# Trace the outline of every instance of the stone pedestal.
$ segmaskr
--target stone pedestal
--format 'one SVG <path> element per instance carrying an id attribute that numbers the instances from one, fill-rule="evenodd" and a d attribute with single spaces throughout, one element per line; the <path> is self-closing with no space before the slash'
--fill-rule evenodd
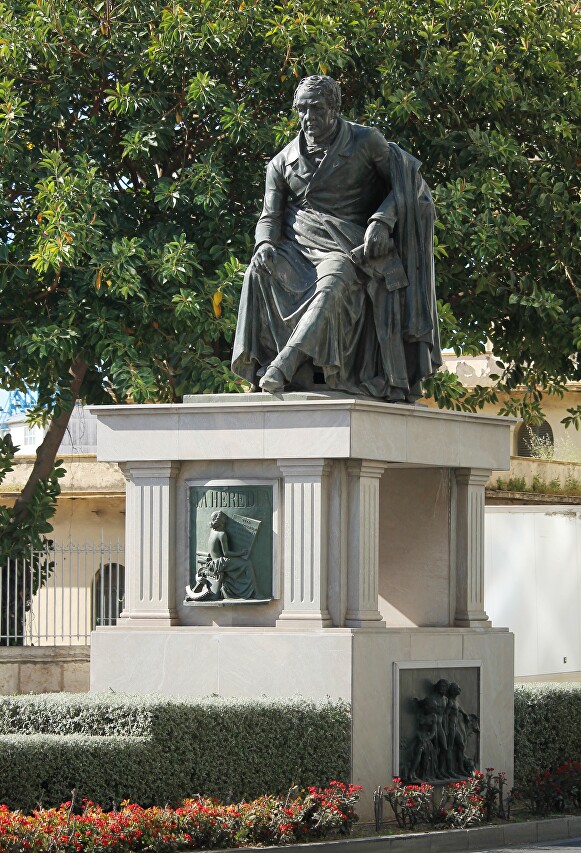
<path id="1" fill-rule="evenodd" d="M 367 813 L 372 790 L 397 775 L 397 667 L 425 666 L 427 672 L 456 672 L 455 667 L 471 667 L 482 684 L 480 762 L 512 774 L 512 636 L 505 629 L 492 627 L 484 609 L 483 566 L 484 530 L 484 486 L 490 471 L 508 469 L 511 420 L 359 399 L 337 394 L 243 394 L 193 397 L 179 405 L 95 407 L 98 418 L 98 458 L 121 463 L 127 480 L 127 603 L 118 627 L 97 630 L 92 638 L 91 688 L 183 695 L 274 696 L 343 697 L 351 702 L 353 711 L 353 780 L 367 789 L 363 813 Z M 261 484 L 272 502 L 270 525 L 272 596 L 256 602 L 185 603 L 184 590 L 191 581 L 190 535 L 192 483 L 197 489 L 226 487 L 238 518 L 244 515 L 235 488 Z"/>

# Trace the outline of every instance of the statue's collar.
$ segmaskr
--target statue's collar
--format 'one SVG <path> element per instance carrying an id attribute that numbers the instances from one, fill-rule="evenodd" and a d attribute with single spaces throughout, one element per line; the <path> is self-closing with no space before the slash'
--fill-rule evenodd
<path id="1" fill-rule="evenodd" d="M 338 117 L 339 132 L 330 146 L 327 157 L 334 156 L 351 156 L 353 149 L 353 131 L 350 123 Z M 305 139 L 302 131 L 288 146 L 286 159 L 289 166 L 295 163 L 301 158 L 301 139 Z"/>

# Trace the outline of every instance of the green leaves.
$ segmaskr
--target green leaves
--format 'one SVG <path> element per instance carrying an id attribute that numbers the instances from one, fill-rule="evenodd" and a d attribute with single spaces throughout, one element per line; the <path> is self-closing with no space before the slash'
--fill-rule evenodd
<path id="1" fill-rule="evenodd" d="M 580 291 L 574 275 L 580 263 L 575 238 L 579 216 L 575 174 L 576 139 L 580 102 L 576 77 L 579 25 L 569 2 L 419 0 L 395 5 L 384 0 L 370 6 L 353 0 L 296 0 L 283 4 L 214 0 L 182 5 L 151 0 L 115 0 L 88 8 L 68 0 L 0 3 L 0 357 L 13 383 L 21 376 L 44 389 L 48 411 L 54 405 L 76 343 L 80 341 L 91 368 L 86 387 L 89 400 L 176 399 L 185 392 L 241 388 L 227 368 L 244 266 L 252 254 L 252 237 L 261 202 L 266 161 L 297 132 L 291 97 L 300 76 L 327 72 L 341 80 L 346 117 L 373 125 L 423 161 L 423 173 L 433 190 L 439 216 L 435 248 L 443 341 L 460 352 L 477 352 L 489 337 L 506 367 L 502 380 L 508 392 L 523 380 L 537 391 L 581 376 L 574 354 L 581 349 Z M 442 405 L 479 408 L 484 392 L 466 396 L 446 377 L 433 385 Z"/>
<path id="2" fill-rule="evenodd" d="M 38 171 L 41 176 L 32 188 L 34 193 L 34 205 L 38 210 L 36 217 L 36 237 L 34 248 L 29 257 L 33 269 L 42 274 L 50 270 L 59 271 L 64 267 L 75 267 L 88 250 L 91 243 L 96 244 L 100 241 L 102 221 L 99 216 L 108 209 L 112 200 L 109 187 L 100 175 L 96 164 L 86 153 L 72 157 L 72 165 L 68 164 L 61 150 L 53 149 L 44 152 L 38 165 Z"/>
<path id="3" fill-rule="evenodd" d="M 196 272 L 202 269 L 197 260 L 198 249 L 195 244 L 187 241 L 186 235 L 182 233 L 178 238 L 167 243 L 163 247 L 158 257 L 158 263 L 156 274 L 162 284 L 170 282 L 184 284 L 192 280 Z M 172 301 L 176 301 L 174 296 Z"/>
<path id="4" fill-rule="evenodd" d="M 158 145 L 158 141 L 155 133 L 144 129 L 132 130 L 126 133 L 122 141 L 122 158 L 130 158 L 134 160 L 150 153 L 150 150 Z"/>
<path id="5" fill-rule="evenodd" d="M 106 97 L 105 101 L 112 112 L 122 115 L 128 113 L 135 113 L 143 106 L 146 101 L 139 93 L 133 90 L 131 83 L 123 83 L 117 81 L 115 88 L 105 90 Z"/>
<path id="6" fill-rule="evenodd" d="M 188 86 L 186 95 L 188 103 L 195 109 L 206 109 L 211 106 L 216 104 L 221 100 L 225 99 L 228 91 L 226 86 L 222 85 L 207 72 L 196 72 L 190 81 Z"/>
<path id="7" fill-rule="evenodd" d="M 41 549 L 45 543 L 45 534 L 53 530 L 49 520 L 53 516 L 56 509 L 56 500 L 61 491 L 58 480 L 64 476 L 65 471 L 57 463 L 50 477 L 37 485 L 26 517 L 17 518 L 12 507 L 0 506 L 0 529 L 3 533 L 0 537 L 0 571 L 6 571 L 7 560 L 29 559 L 31 549 Z M 0 484 L 13 469 L 14 458 L 18 448 L 12 442 L 10 435 L 0 437 Z"/>

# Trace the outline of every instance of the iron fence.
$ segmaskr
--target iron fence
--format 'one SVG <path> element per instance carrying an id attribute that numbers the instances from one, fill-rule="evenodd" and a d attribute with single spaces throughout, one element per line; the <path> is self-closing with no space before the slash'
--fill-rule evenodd
<path id="1" fill-rule="evenodd" d="M 32 550 L 24 557 L 10 560 L 0 570 L 0 646 L 88 645 L 91 632 L 97 626 L 115 624 L 123 607 L 125 591 L 124 546 L 120 543 L 103 543 L 97 544 L 48 544 L 41 550 Z"/>

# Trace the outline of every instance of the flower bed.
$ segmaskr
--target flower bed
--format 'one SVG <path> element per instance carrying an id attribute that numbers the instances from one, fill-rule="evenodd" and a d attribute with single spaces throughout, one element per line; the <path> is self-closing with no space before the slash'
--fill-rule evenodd
<path id="1" fill-rule="evenodd" d="M 567 761 L 555 769 L 535 774 L 528 782 L 521 787 L 520 794 L 527 804 L 531 812 L 536 815 L 543 815 L 564 812 L 567 808 L 577 810 L 581 809 L 581 762 L 575 761 Z"/>
<path id="2" fill-rule="evenodd" d="M 386 786 L 384 796 L 391 806 L 398 825 L 402 829 L 414 829 L 418 826 L 441 828 L 468 828 L 490 821 L 493 817 L 510 818 L 511 794 L 505 804 L 504 790 L 506 782 L 506 775 L 501 772 L 495 775 L 493 768 L 487 768 L 486 774 L 476 770 L 470 778 L 451 782 L 442 787 L 440 794 L 436 797 L 436 789 L 431 784 L 404 785 L 401 779 L 395 778 L 390 786 Z"/>
<path id="3" fill-rule="evenodd" d="M 286 799 L 266 795 L 248 803 L 224 805 L 213 799 L 196 798 L 187 800 L 177 809 L 159 807 L 145 808 L 125 801 L 119 810 L 108 812 L 91 802 L 84 801 L 80 809 L 75 808 L 75 802 L 64 803 L 58 808 L 34 810 L 30 816 L 0 805 L 0 853 L 21 853 L 26 850 L 56 853 L 76 853 L 83 851 L 122 853 L 147 850 L 155 853 L 206 848 L 233 848 L 252 844 L 272 845 L 323 837 L 330 833 L 348 833 L 356 818 L 355 808 L 360 788 L 332 781 L 327 788 L 310 788 L 302 792 L 292 791 Z"/>

